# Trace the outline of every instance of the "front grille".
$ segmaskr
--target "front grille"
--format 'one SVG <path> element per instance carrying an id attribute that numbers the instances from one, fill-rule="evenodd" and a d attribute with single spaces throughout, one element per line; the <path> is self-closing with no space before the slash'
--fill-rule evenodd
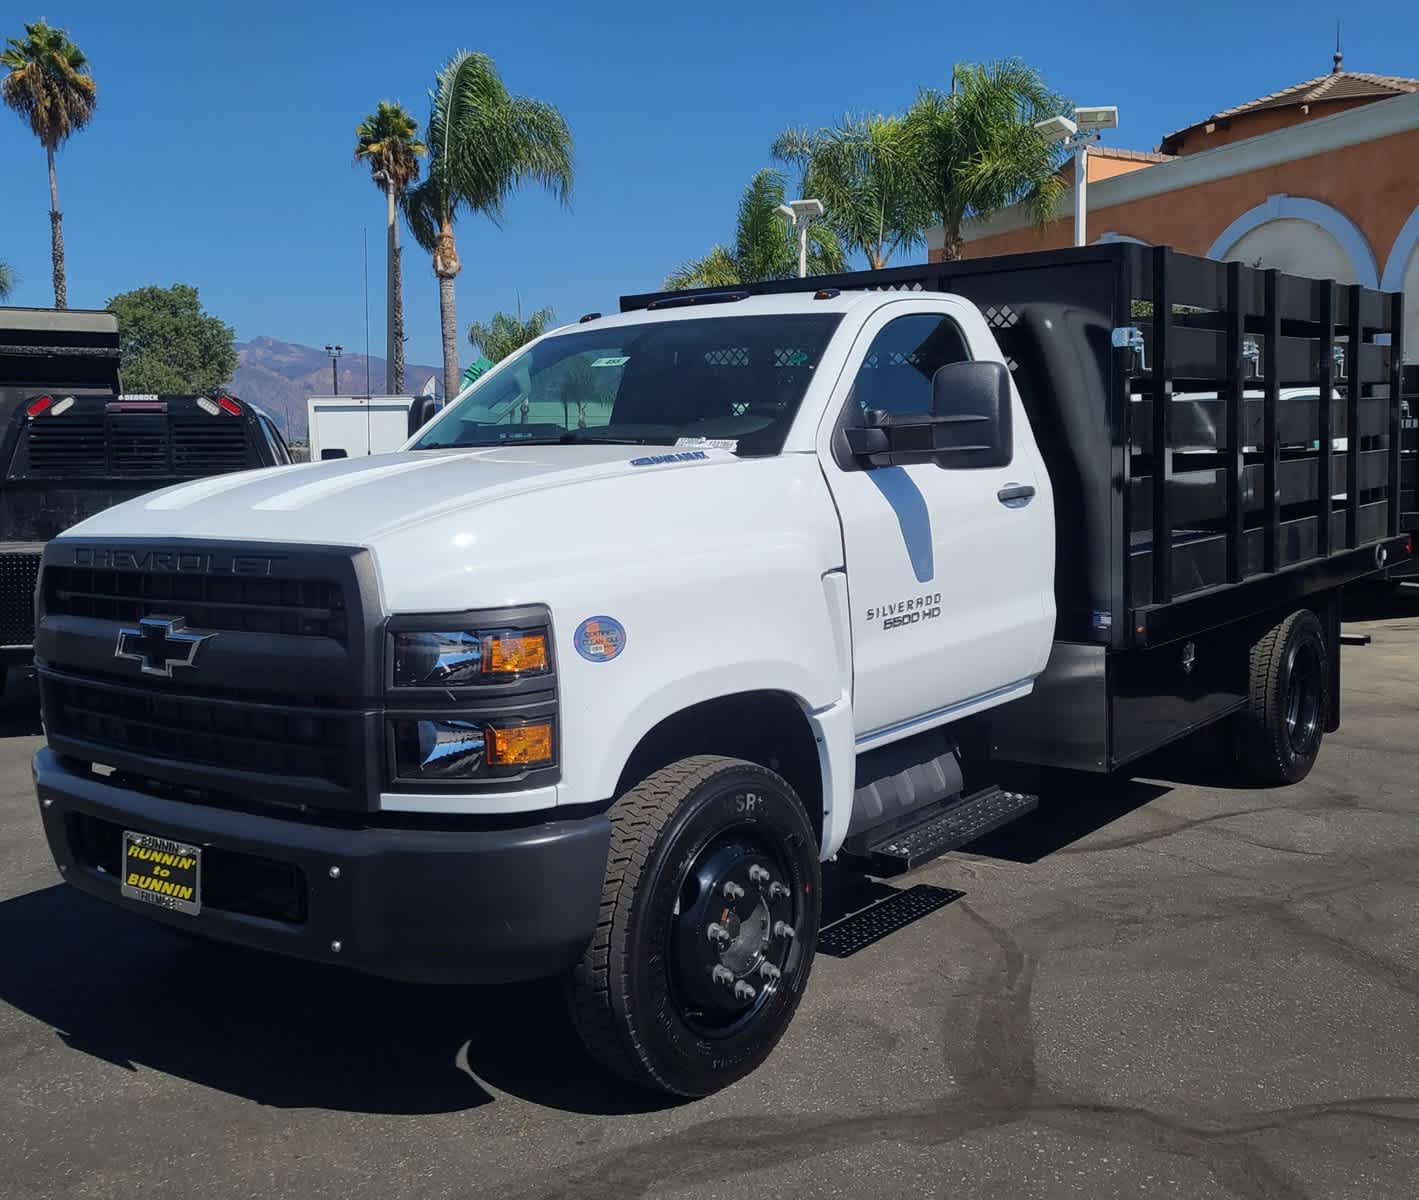
<path id="1" fill-rule="evenodd" d="M 0 645 L 32 645 L 34 638 L 34 592 L 40 561 L 39 553 L 0 553 Z"/>
<path id="2" fill-rule="evenodd" d="M 350 627 L 340 585 L 334 581 L 126 571 L 112 569 L 50 565 L 43 576 L 45 613 L 130 622 L 158 613 L 184 618 L 190 628 L 330 638 L 345 644 Z"/>
<path id="3" fill-rule="evenodd" d="M 51 735 L 152 758 L 237 772 L 321 780 L 343 788 L 349 788 L 361 753 L 352 743 L 350 716 L 314 708 L 289 708 L 164 694 L 136 687 L 47 676 L 42 679 L 45 720 Z"/>

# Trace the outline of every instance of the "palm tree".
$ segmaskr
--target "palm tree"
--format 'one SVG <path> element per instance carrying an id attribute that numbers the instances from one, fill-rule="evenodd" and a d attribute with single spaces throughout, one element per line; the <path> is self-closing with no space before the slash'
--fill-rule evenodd
<path id="1" fill-rule="evenodd" d="M 468 328 L 468 338 L 471 344 L 495 364 L 536 338 L 542 335 L 555 318 L 553 309 L 545 307 L 534 312 L 523 322 L 520 307 L 516 315 L 500 311 L 494 314 L 487 326 L 475 321 Z"/>
<path id="2" fill-rule="evenodd" d="M 833 127 L 816 130 L 790 129 L 781 134 L 770 149 L 774 159 L 796 165 L 802 173 L 801 195 L 820 199 L 826 208 L 826 219 L 847 249 L 862 251 L 872 269 L 882 269 L 897 250 L 908 250 L 920 244 L 932 219 L 932 192 L 912 126 L 899 116 L 872 115 L 846 118 Z"/>
<path id="3" fill-rule="evenodd" d="M 781 172 L 764 168 L 754 175 L 739 202 L 734 246 L 715 245 L 704 257 L 686 262 L 666 277 L 664 288 L 672 290 L 698 286 L 719 287 L 793 277 L 797 272 L 797 251 L 789 229 L 776 210 L 785 202 L 785 183 Z M 834 273 L 845 269 L 844 255 L 836 234 L 823 219 L 810 222 L 808 266 L 810 274 Z"/>
<path id="4" fill-rule="evenodd" d="M 40 21 L 25 25 L 25 40 L 8 39 L 5 50 L 0 53 L 0 63 L 10 69 L 0 88 L 5 103 L 30 124 L 31 130 L 46 148 L 51 205 L 52 261 L 56 308 L 67 308 L 62 217 L 58 204 L 55 153 L 67 138 L 87 125 L 96 109 L 96 83 L 89 74 L 85 56 L 63 31 Z"/>
<path id="5" fill-rule="evenodd" d="M 454 237 L 454 222 L 463 211 L 479 212 L 497 223 L 507 198 L 519 186 L 528 182 L 540 183 L 566 204 L 573 177 L 571 134 L 561 113 L 548 103 L 509 94 L 490 57 L 461 50 L 440 71 L 430 95 L 431 111 L 425 138 L 430 156 L 426 179 L 404 195 L 405 213 L 416 241 L 431 254 L 439 285 L 446 396 L 457 394 L 459 381 L 455 279 L 461 268 Z"/>
<path id="6" fill-rule="evenodd" d="M 963 221 L 1022 203 L 1039 226 L 1049 222 L 1065 185 L 1058 173 L 1061 149 L 1046 142 L 1034 123 L 1060 112 L 1064 103 L 1047 88 L 1037 71 L 1016 59 L 986 64 L 957 64 L 953 70 L 951 92 L 924 91 L 907 111 L 904 120 L 922 149 L 922 162 L 932 189 L 932 205 L 944 228 L 946 259 L 960 258 Z"/>
<path id="7" fill-rule="evenodd" d="M 356 162 L 368 164 L 373 180 L 387 198 L 387 366 L 386 389 L 389 394 L 401 394 L 404 389 L 404 346 L 401 255 L 395 205 L 419 174 L 419 158 L 427 153 L 424 143 L 417 138 L 417 122 L 399 103 L 380 101 L 376 110 L 357 126 Z"/>
<path id="8" fill-rule="evenodd" d="M 6 300 L 14 289 L 17 281 L 13 268 L 7 263 L 0 261 L 0 301 Z"/>

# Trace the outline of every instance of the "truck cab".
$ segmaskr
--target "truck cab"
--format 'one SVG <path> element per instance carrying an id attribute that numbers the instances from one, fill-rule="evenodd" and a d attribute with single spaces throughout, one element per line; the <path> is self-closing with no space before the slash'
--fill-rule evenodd
<path id="1" fill-rule="evenodd" d="M 1011 764 L 1111 772 L 1194 730 L 1225 721 L 1235 734 L 1238 767 L 1273 785 L 1303 778 L 1339 718 L 1338 587 L 1405 553 L 1396 483 L 1398 304 L 1376 294 L 1120 245 L 723 291 L 626 296 L 622 313 L 554 331 L 491 370 L 395 453 L 180 484 L 93 516 L 46 546 L 37 595 L 37 657 L 48 741 L 34 762 L 43 828 L 60 869 L 74 886 L 164 923 L 223 940 L 404 979 L 490 982 L 564 974 L 574 1023 L 594 1056 L 639 1085 L 701 1095 L 752 1071 L 774 1048 L 807 985 L 821 919 L 822 861 L 899 873 L 1032 810 L 1040 800 L 1008 781 Z M 1325 367 L 1337 336 L 1352 342 L 1351 377 L 1338 392 Z M 1266 338 L 1259 397 L 1235 333 Z M 1213 421 L 1212 439 L 1174 450 L 1173 430 L 1198 427 L 1198 404 Z M 1282 386 L 1311 389 L 1294 414 L 1279 401 Z"/>

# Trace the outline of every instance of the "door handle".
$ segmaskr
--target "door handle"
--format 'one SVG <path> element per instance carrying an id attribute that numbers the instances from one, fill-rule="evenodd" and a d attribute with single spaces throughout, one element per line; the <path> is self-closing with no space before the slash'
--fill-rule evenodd
<path id="1" fill-rule="evenodd" d="M 1012 483 L 1004 486 L 997 493 L 998 500 L 1008 508 L 1021 508 L 1028 504 L 1035 496 L 1036 490 L 1034 486 L 1030 485 Z"/>

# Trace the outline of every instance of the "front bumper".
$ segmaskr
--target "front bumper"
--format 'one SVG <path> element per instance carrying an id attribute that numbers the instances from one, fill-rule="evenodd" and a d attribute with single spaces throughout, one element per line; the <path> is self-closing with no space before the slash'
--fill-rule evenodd
<path id="1" fill-rule="evenodd" d="M 606 815 L 478 830 L 340 828 L 187 803 L 121 787 L 82 768 L 72 768 L 47 748 L 40 749 L 33 764 L 42 820 L 52 854 L 68 882 L 90 894 L 163 923 L 214 938 L 314 961 L 342 964 L 389 978 L 426 982 L 504 982 L 558 974 L 578 961 L 595 929 L 611 829 Z M 158 835 L 204 848 L 203 909 L 191 917 L 121 897 L 113 848 L 123 829 Z"/>

